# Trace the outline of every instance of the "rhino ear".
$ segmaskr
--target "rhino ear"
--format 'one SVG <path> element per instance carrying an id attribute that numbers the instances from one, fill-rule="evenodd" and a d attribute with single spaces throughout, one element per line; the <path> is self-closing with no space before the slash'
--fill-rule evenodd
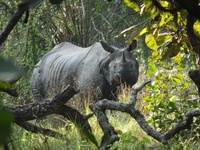
<path id="1" fill-rule="evenodd" d="M 129 46 L 128 44 L 127 50 L 130 51 L 134 50 L 137 46 L 137 40 L 133 40 L 130 44 Z"/>
<path id="2" fill-rule="evenodd" d="M 103 41 L 100 41 L 101 44 L 105 51 L 112 53 L 116 50 L 115 49 Z"/>

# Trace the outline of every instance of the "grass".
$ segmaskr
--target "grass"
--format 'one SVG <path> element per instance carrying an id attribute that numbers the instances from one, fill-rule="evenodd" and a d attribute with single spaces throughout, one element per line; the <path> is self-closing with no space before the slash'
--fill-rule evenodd
<path id="1" fill-rule="evenodd" d="M 51 117 L 43 121 L 40 124 L 42 127 L 51 129 L 56 131 L 65 135 L 64 138 L 60 137 L 56 138 L 46 137 L 40 134 L 33 134 L 24 130 L 18 126 L 14 124 L 12 130 L 11 140 L 9 144 L 10 149 L 19 150 L 81 150 L 92 150 L 96 149 L 95 145 L 81 135 L 78 128 L 77 128 L 70 122 L 65 120 L 61 117 L 53 115 Z M 181 149 L 186 150 L 195 150 L 200 149 L 200 142 L 191 138 L 183 138 L 184 132 L 180 133 L 174 138 L 170 140 L 168 145 L 163 145 L 159 142 L 149 136 L 144 132 L 133 118 L 127 114 L 121 112 L 115 111 L 106 111 L 107 115 L 111 124 L 117 132 L 120 138 L 120 140 L 116 142 L 112 145 L 111 150 L 158 150 L 177 150 Z M 94 136 L 95 136 L 99 145 L 103 134 L 95 116 L 94 116 L 88 120 L 92 128 Z M 88 108 L 88 103 L 80 103 L 80 99 L 76 98 L 70 101 L 71 106 L 87 114 L 92 111 Z M 150 115 L 149 112 L 142 109 L 146 102 L 141 100 L 144 94 L 143 91 L 138 95 L 138 98 L 136 108 L 140 110 L 146 117 Z M 119 97 L 119 101 L 128 102 L 130 90 L 122 87 Z M 87 106 L 84 110 L 83 106 Z"/>
<path id="2" fill-rule="evenodd" d="M 65 135 L 64 139 L 60 137 L 56 138 L 46 137 L 40 134 L 33 134 L 24 130 L 16 125 L 13 125 L 13 132 L 11 136 L 12 145 L 11 146 L 11 142 L 8 146 L 15 150 L 59 150 L 67 150 L 65 149 L 72 150 L 92 150 L 96 149 L 95 145 L 81 136 L 79 130 L 71 123 L 67 121 L 65 126 L 53 126 L 47 122 L 43 122 L 44 127 L 52 129 Z M 118 112 L 113 112 L 108 111 L 107 114 L 110 122 L 115 128 L 120 137 L 119 141 L 115 142 L 111 149 L 112 150 L 118 149 L 119 150 L 133 150 L 137 149 L 146 150 L 171 150 L 182 149 L 186 150 L 188 149 L 192 150 L 196 150 L 200 148 L 200 143 L 195 143 L 189 140 L 185 140 L 184 142 L 180 143 L 180 141 L 170 140 L 170 145 L 163 145 L 147 135 L 139 126 L 135 120 L 128 115 L 124 113 Z M 93 132 L 99 143 L 103 134 L 99 126 L 95 117 L 89 119 L 91 127 L 92 125 Z"/>

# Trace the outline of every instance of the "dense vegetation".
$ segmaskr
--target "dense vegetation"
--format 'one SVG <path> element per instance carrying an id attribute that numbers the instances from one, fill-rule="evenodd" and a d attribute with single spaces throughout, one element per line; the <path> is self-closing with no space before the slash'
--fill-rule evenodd
<path id="1" fill-rule="evenodd" d="M 178 9 L 178 11 L 172 11 L 179 7 L 179 3 L 168 1 L 162 1 L 162 3 L 156 3 L 156 1 L 140 0 L 139 1 L 121 0 L 104 1 L 90 0 L 85 1 L 81 0 L 68 0 L 56 5 L 52 4 L 52 1 L 45 1 L 38 5 L 30 5 L 29 13 L 24 14 L 6 40 L 1 45 L 0 53 L 1 61 L 1 65 L 8 67 L 17 72 L 20 71 L 14 66 L 19 66 L 18 68 L 25 68 L 26 72 L 20 80 L 14 86 L 0 81 L 0 89 L 3 88 L 13 86 L 17 89 L 19 95 L 17 98 L 10 96 L 6 93 L 0 93 L 1 98 L 0 103 L 1 106 L 7 105 L 26 104 L 32 102 L 32 98 L 29 86 L 30 79 L 34 66 L 41 58 L 44 54 L 50 50 L 57 44 L 64 41 L 68 41 L 83 47 L 89 46 L 95 42 L 100 40 L 104 40 L 108 43 L 119 47 L 123 47 L 133 39 L 138 39 L 138 47 L 134 54 L 137 58 L 140 64 L 140 78 L 138 84 L 147 79 L 152 79 L 151 84 L 147 85 L 138 96 L 136 107 L 144 114 L 147 121 L 157 132 L 164 133 L 173 127 L 177 122 L 184 119 L 186 113 L 191 110 L 199 108 L 199 100 L 198 91 L 193 83 L 188 76 L 188 71 L 199 67 L 196 61 L 198 53 L 192 42 L 189 31 L 188 20 L 188 15 L 193 15 L 193 11 L 187 11 L 187 8 Z M 120 112 L 113 112 L 107 111 L 110 122 L 116 129 L 120 137 L 120 141 L 115 143 L 111 149 L 146 149 L 150 148 L 155 149 L 196 149 L 200 148 L 200 130 L 199 125 L 200 121 L 199 117 L 194 118 L 193 123 L 193 127 L 189 130 L 183 130 L 172 139 L 167 146 L 162 145 L 143 132 L 135 121 L 129 116 Z M 59 126 L 55 128 L 55 122 L 51 121 L 47 123 L 41 122 L 40 125 L 49 128 L 65 133 L 68 136 L 56 139 L 37 134 L 30 133 L 14 124 L 11 124 L 12 132 L 9 136 L 9 148 L 18 149 L 95 149 L 95 145 L 82 137 L 77 128 L 71 123 L 65 120 L 61 121 L 65 123 L 64 127 Z M 3 31 L 10 19 L 17 10 L 21 1 L 17 0 L 13 1 L 6 1 L 0 0 L 0 31 Z M 0 125 L 0 144 L 4 143 L 5 138 L 10 129 L 9 126 L 13 119 L 9 113 L 4 112 L 0 112 L 0 117 L 5 124 Z M 101 141 L 102 132 L 94 116 L 89 121 L 93 129 L 93 133 L 98 141 Z M 123 88 L 118 100 L 125 102 L 130 98 L 130 89 Z M 198 16 L 195 16 L 193 27 L 194 33 L 193 37 L 199 40 L 199 25 Z M 80 105 L 77 99 L 72 105 L 78 109 Z M 87 113 L 91 112 L 87 105 L 84 111 Z M 3 60 L 8 60 L 13 63 L 7 62 Z"/>

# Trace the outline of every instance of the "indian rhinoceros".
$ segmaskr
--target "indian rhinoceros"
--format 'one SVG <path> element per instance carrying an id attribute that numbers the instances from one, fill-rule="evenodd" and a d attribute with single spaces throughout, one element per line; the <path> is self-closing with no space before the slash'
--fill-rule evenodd
<path id="1" fill-rule="evenodd" d="M 110 46 L 103 41 L 97 42 L 90 47 L 82 48 L 67 42 L 64 42 L 56 46 L 49 52 L 37 63 L 33 72 L 31 83 L 31 88 L 35 101 L 39 101 L 56 94 L 60 92 L 64 88 L 69 85 L 73 86 L 79 92 L 81 96 L 86 96 L 90 95 L 95 101 L 106 98 L 106 99 L 115 100 L 118 86 L 122 83 L 131 86 L 137 82 L 139 74 L 139 66 L 137 61 L 131 52 L 136 46 L 136 41 L 134 40 L 129 46 L 123 49 L 118 48 L 113 46 Z"/>

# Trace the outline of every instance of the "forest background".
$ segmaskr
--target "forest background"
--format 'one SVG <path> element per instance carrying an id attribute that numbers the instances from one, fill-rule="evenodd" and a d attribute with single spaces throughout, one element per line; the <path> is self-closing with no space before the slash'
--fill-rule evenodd
<path id="1" fill-rule="evenodd" d="M 145 116 L 148 123 L 157 131 L 163 133 L 169 130 L 175 124 L 184 118 L 186 113 L 191 110 L 199 108 L 199 101 L 198 90 L 193 82 L 188 76 L 188 72 L 192 69 L 198 68 L 196 61 L 196 56 L 191 42 L 188 38 L 186 25 L 188 13 L 184 8 L 177 12 L 164 11 L 160 11 L 152 1 L 130 1 L 114 0 L 110 2 L 106 1 L 90 0 L 73 0 L 63 1 L 55 6 L 52 1 L 40 1 L 36 4 L 29 5 L 30 9 L 19 21 L 6 40 L 1 44 L 0 57 L 10 61 L 21 68 L 25 68 L 26 72 L 23 77 L 14 85 L 20 95 L 16 98 L 11 96 L 6 93 L 1 93 L 0 106 L 6 106 L 32 103 L 32 95 L 29 88 L 30 80 L 34 66 L 42 57 L 46 53 L 52 49 L 57 44 L 64 41 L 70 42 L 83 47 L 87 47 L 100 40 L 104 40 L 111 45 L 119 47 L 125 47 L 132 39 L 137 39 L 138 46 L 134 53 L 140 65 L 140 77 L 138 84 L 147 79 L 151 79 L 153 81 L 144 88 L 138 96 L 138 102 L 137 107 Z M 120 112 L 112 113 L 108 112 L 108 114 L 111 124 L 117 128 L 117 131 L 120 136 L 120 141 L 115 143 L 110 149 L 133 149 L 136 147 L 145 149 L 178 149 L 182 148 L 187 149 L 195 149 L 199 148 L 200 129 L 199 124 L 200 120 L 198 117 L 193 120 L 193 125 L 192 129 L 182 131 L 173 138 L 167 146 L 161 144 L 145 134 L 131 117 Z M 72 123 L 62 120 L 67 124 L 63 127 L 56 127 L 50 123 L 43 123 L 45 127 L 52 128 L 60 132 L 64 132 L 68 135 L 65 140 L 61 140 L 47 137 L 40 134 L 33 134 L 26 131 L 16 125 L 12 125 L 12 131 L 9 137 L 9 147 L 16 149 L 54 149 L 59 147 L 59 149 L 95 149 L 95 144 L 82 138 L 78 131 Z M 2 32 L 10 19 L 17 10 L 22 1 L 16 0 L 14 1 L 0 1 L 0 29 Z M 90 122 L 92 127 L 95 128 L 94 133 L 99 142 L 102 135 L 100 128 L 94 117 Z M 121 93 L 119 96 L 120 101 L 127 101 L 130 97 L 130 89 L 122 88 Z M 196 19 L 193 26 L 195 37 L 199 38 L 200 28 L 200 22 Z M 162 1 L 161 3 L 164 8 L 170 8 L 178 5 L 168 1 Z M 79 110 L 79 105 L 77 101 L 71 104 Z M 90 112 L 88 107 L 83 111 Z"/>

